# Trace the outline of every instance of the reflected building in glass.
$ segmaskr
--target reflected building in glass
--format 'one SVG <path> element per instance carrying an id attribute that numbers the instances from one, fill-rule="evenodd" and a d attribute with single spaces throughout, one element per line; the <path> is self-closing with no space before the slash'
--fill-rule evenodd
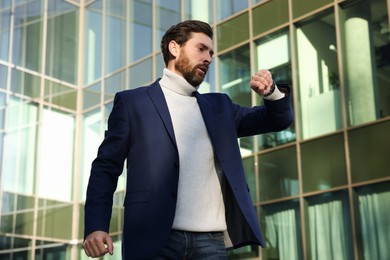
<path id="1" fill-rule="evenodd" d="M 215 57 L 206 79 L 200 88 L 201 92 L 226 92 L 236 103 L 247 106 L 259 105 L 263 101 L 247 87 L 251 75 L 261 68 L 270 69 L 276 81 L 291 84 L 295 122 L 286 131 L 239 139 L 251 195 L 267 245 L 265 249 L 245 247 L 229 252 L 229 259 L 305 259 L 350 259 L 381 260 L 390 259 L 390 227 L 388 213 L 390 206 L 390 51 L 389 15 L 390 5 L 389 0 L 239 0 L 235 1 L 215 0 L 0 0 L 0 259 L 87 259 L 82 249 L 83 233 L 83 208 L 90 167 L 103 137 L 115 92 L 147 85 L 162 75 L 164 65 L 160 49 L 160 38 L 171 25 L 187 19 L 199 19 L 211 24 L 215 32 Z M 121 176 L 115 196 L 110 231 L 115 241 L 115 255 L 103 259 L 120 259 L 121 244 L 122 210 L 126 173 Z"/>

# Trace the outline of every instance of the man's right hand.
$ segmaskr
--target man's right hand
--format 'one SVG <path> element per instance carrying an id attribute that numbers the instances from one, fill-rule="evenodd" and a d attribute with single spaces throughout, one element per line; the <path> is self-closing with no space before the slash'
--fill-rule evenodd
<path id="1" fill-rule="evenodd" d="M 90 257 L 94 257 L 92 258 L 103 256 L 108 253 L 113 256 L 113 251 L 114 249 L 112 240 L 108 233 L 103 231 L 95 231 L 91 233 L 85 238 L 85 239 L 83 243 L 84 250 L 87 256 Z"/>

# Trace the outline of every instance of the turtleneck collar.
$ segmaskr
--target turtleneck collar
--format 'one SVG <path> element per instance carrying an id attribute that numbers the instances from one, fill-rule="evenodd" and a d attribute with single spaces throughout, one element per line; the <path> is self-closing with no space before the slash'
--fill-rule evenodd
<path id="1" fill-rule="evenodd" d="M 164 68 L 163 72 L 163 76 L 159 82 L 161 86 L 172 91 L 177 93 L 181 95 L 189 96 L 193 96 L 193 93 L 198 90 L 199 86 L 194 87 L 190 84 L 181 76 L 173 72 L 166 68 Z"/>

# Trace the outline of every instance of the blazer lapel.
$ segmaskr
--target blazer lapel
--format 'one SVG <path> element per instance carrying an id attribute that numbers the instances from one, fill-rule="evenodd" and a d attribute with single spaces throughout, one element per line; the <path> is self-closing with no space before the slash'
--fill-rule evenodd
<path id="1" fill-rule="evenodd" d="M 195 96 L 197 99 L 206 127 L 212 143 L 215 148 L 215 136 L 214 115 L 213 107 L 211 103 L 198 92 L 195 92 Z"/>
<path id="2" fill-rule="evenodd" d="M 172 141 L 177 148 L 177 146 L 172 123 L 167 104 L 163 93 L 157 79 L 153 84 L 148 87 L 147 86 L 147 91 L 159 114 Z"/>

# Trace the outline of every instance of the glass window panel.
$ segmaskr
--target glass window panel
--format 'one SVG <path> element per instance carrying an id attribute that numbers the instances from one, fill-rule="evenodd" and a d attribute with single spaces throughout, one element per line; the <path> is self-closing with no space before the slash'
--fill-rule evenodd
<path id="1" fill-rule="evenodd" d="M 289 18 L 288 9 L 288 1 L 282 0 L 273 0 L 268 2 L 253 9 L 252 15 L 252 19 L 253 31 L 254 36 L 258 35 L 283 24 L 288 22 Z M 278 54 L 277 53 L 272 54 Z"/>
<path id="2" fill-rule="evenodd" d="M 58 239 L 62 239 L 71 240 L 72 236 L 72 220 L 72 213 L 73 205 L 63 207 L 47 208 L 41 209 L 38 211 L 37 230 L 37 236 L 53 238 Z"/>
<path id="3" fill-rule="evenodd" d="M 17 213 L 16 216 L 14 234 L 23 235 L 29 235 L 29 236 L 33 235 L 34 223 L 36 223 L 34 220 L 34 212 L 33 211 L 29 212 Z"/>
<path id="4" fill-rule="evenodd" d="M 215 63 L 211 63 L 209 66 L 209 68 L 205 78 L 204 79 L 204 80 L 199 87 L 198 92 L 203 93 L 207 93 L 216 91 L 215 90 L 215 85 L 214 81 L 215 77 Z"/>
<path id="5" fill-rule="evenodd" d="M 388 9 L 386 0 L 365 0 L 363 1 L 356 1 L 342 7 L 341 12 L 341 29 L 343 53 L 343 58 L 345 65 L 345 70 L 346 100 L 348 120 L 348 125 L 357 125 L 373 121 L 379 118 L 390 116 L 390 37 L 389 28 Z"/>
<path id="6" fill-rule="evenodd" d="M 36 104 L 32 103 L 28 103 L 11 99 L 9 107 L 7 111 L 9 123 L 8 125 L 11 129 L 15 127 L 12 131 L 8 131 L 4 136 L 3 155 L 3 168 L 1 185 L 2 190 L 24 194 L 32 194 L 33 192 L 35 167 L 36 141 L 37 130 L 35 124 L 37 120 L 38 108 Z M 25 125 L 29 123 L 32 125 Z"/>
<path id="7" fill-rule="evenodd" d="M 327 193 L 312 197 L 307 198 L 307 215 L 308 242 L 310 246 L 308 246 L 308 252 L 309 258 L 314 260 L 321 259 L 353 259 L 353 245 L 351 233 L 351 221 L 349 212 L 348 195 L 346 191 L 340 191 L 342 192 Z"/>
<path id="8" fill-rule="evenodd" d="M 135 61 L 151 53 L 152 53 L 152 21 L 152 0 L 130 0 L 128 4 L 129 4 L 130 17 L 129 26 L 129 44 L 128 49 L 130 62 Z"/>
<path id="9" fill-rule="evenodd" d="M 292 88 L 291 63 L 289 37 L 287 29 L 282 31 L 269 35 L 256 41 L 255 54 L 256 66 L 256 70 L 267 69 L 272 73 L 274 81 L 277 83 L 282 83 L 287 84 Z M 296 139 L 295 128 L 294 123 L 285 130 L 278 132 L 265 134 L 256 136 L 258 143 L 258 149 L 261 150 L 273 147 L 293 141 Z M 257 100 L 262 102 L 262 98 L 257 97 Z"/>
<path id="10" fill-rule="evenodd" d="M 172 0 L 168 1 L 164 0 L 155 0 L 156 11 L 155 24 L 156 28 L 155 43 L 155 50 L 160 50 L 160 43 L 162 38 L 165 33 L 172 25 L 176 24 L 181 21 L 180 11 L 181 9 L 180 0 Z"/>
<path id="11" fill-rule="evenodd" d="M 219 69 L 220 91 L 228 94 L 234 103 L 244 106 L 251 107 L 251 90 L 248 84 L 250 77 L 250 62 L 249 45 L 245 45 L 228 53 L 224 54 L 219 57 Z M 239 139 L 242 156 L 250 155 L 254 151 L 253 142 L 253 137 L 245 137 Z"/>
<path id="12" fill-rule="evenodd" d="M 302 179 L 303 191 L 307 192 L 320 190 L 324 190 L 343 185 L 347 185 L 347 180 L 344 145 L 344 139 L 342 134 L 336 135 L 316 140 L 304 143 L 301 146 Z"/>
<path id="13" fill-rule="evenodd" d="M 48 1 L 47 39 L 46 48 L 46 75 L 71 83 L 75 84 L 77 83 L 78 61 L 78 47 L 79 43 L 78 39 L 79 31 L 78 33 L 79 19 L 79 9 L 73 5 L 67 3 L 61 0 Z"/>
<path id="14" fill-rule="evenodd" d="M 0 130 L 3 129 L 4 129 L 5 122 L 5 118 L 6 102 L 6 94 L 0 92 Z M 1 150 L 1 146 L 2 142 L 0 140 L 0 150 Z M 0 152 L 0 159 L 1 157 L 1 151 Z"/>
<path id="15" fill-rule="evenodd" d="M 44 99 L 45 101 L 55 105 L 68 108 L 76 111 L 77 109 L 77 89 L 63 85 L 59 83 L 48 80 L 45 80 L 45 86 Z"/>
<path id="16" fill-rule="evenodd" d="M 15 7 L 14 18 L 13 47 L 13 53 L 12 60 L 15 64 L 35 71 L 41 71 L 42 45 L 43 23 L 43 1 L 39 0 L 33 0 L 26 3 L 24 3 Z"/>
<path id="17" fill-rule="evenodd" d="M 334 2 L 331 0 L 318 0 L 314 1 L 310 0 L 295 0 L 292 2 L 293 6 L 293 17 L 296 18 L 300 16 L 308 13 L 325 5 Z"/>
<path id="18" fill-rule="evenodd" d="M 163 69 L 166 67 L 164 61 L 163 62 L 163 57 L 161 53 L 160 53 L 155 56 L 155 64 L 156 68 L 155 73 L 156 73 L 155 78 L 161 78 L 163 74 Z"/>
<path id="19" fill-rule="evenodd" d="M 40 77 L 15 69 L 12 69 L 11 84 L 11 91 L 24 95 L 29 97 L 36 98 L 40 97 L 40 89 L 41 81 Z"/>
<path id="20" fill-rule="evenodd" d="M 100 104 L 101 98 L 102 89 L 101 88 L 101 83 L 99 82 L 95 84 L 92 84 L 94 85 L 88 87 L 83 90 L 83 108 L 84 110 L 90 107 L 96 106 L 96 105 Z"/>
<path id="21" fill-rule="evenodd" d="M 40 146 L 38 158 L 39 158 L 39 173 L 37 183 L 37 192 L 39 197 L 63 201 L 70 201 L 72 197 L 73 163 L 74 145 L 75 117 L 71 114 L 67 114 L 63 112 L 45 107 L 42 112 L 42 119 L 41 128 L 39 134 Z"/>
<path id="22" fill-rule="evenodd" d="M 299 201 L 296 200 L 267 205 L 261 207 L 261 225 L 263 233 L 263 237 L 266 243 L 266 247 L 262 251 L 262 259 L 265 260 L 284 259 L 295 260 L 303 259 L 303 256 L 301 244 L 301 231 Z"/>
<path id="23" fill-rule="evenodd" d="M 8 61 L 9 44 L 10 30 L 10 20 L 11 14 L 10 9 L 8 6 L 7 8 L 1 9 L 0 14 L 0 60 Z"/>
<path id="24" fill-rule="evenodd" d="M 342 120 L 337 57 L 336 46 L 336 38 L 333 14 L 319 16 L 306 23 L 299 25 L 296 30 L 298 67 L 299 101 L 301 132 L 302 138 L 306 139 L 338 130 L 342 127 Z"/>
<path id="25" fill-rule="evenodd" d="M 18 211 L 28 209 L 34 209 L 35 205 L 35 198 L 32 196 L 18 194 L 17 197 L 17 203 L 16 208 Z"/>
<path id="26" fill-rule="evenodd" d="M 195 20 L 200 20 L 208 23 L 211 24 L 213 23 L 213 0 L 185 0 L 184 3 L 184 15 L 186 20 L 192 19 Z"/>
<path id="27" fill-rule="evenodd" d="M 9 9 L 11 6 L 11 0 L 1 0 L 0 3 L 0 9 Z"/>
<path id="28" fill-rule="evenodd" d="M 129 68 L 129 89 L 133 89 L 138 87 L 143 86 L 152 81 L 152 69 L 151 71 L 152 65 L 152 59 L 148 59 L 146 60 L 141 62 Z"/>
<path id="29" fill-rule="evenodd" d="M 389 158 L 390 150 L 390 140 L 389 136 L 390 130 L 390 121 L 386 121 L 386 122 L 349 131 L 348 135 L 350 155 L 351 167 L 352 183 L 360 182 L 380 178 L 389 177 L 390 162 Z"/>
<path id="30" fill-rule="evenodd" d="M 71 251 L 71 246 L 64 244 L 60 243 L 56 243 L 56 246 L 54 246 L 54 243 L 49 243 L 45 241 L 41 241 L 42 245 L 39 245 L 40 241 L 37 241 L 37 243 L 35 253 L 35 259 L 51 259 L 62 260 L 69 259 L 71 254 L 70 249 Z"/>
<path id="31" fill-rule="evenodd" d="M 116 93 L 126 88 L 126 71 L 123 71 L 111 76 L 105 80 L 104 89 L 104 95 L 105 101 L 113 99 Z"/>
<path id="32" fill-rule="evenodd" d="M 106 11 L 105 23 L 106 21 L 105 30 L 105 73 L 108 74 L 112 72 L 117 70 L 125 65 L 126 61 L 126 0 L 111 0 L 109 1 L 105 1 L 106 5 Z"/>
<path id="33" fill-rule="evenodd" d="M 387 182 L 356 188 L 356 195 L 357 197 L 355 201 L 357 210 L 358 239 L 359 259 L 369 260 L 374 259 L 387 259 L 390 255 L 390 246 L 389 217 L 388 210 L 390 207 L 390 183 Z"/>
<path id="34" fill-rule="evenodd" d="M 16 196 L 14 193 L 6 192 L 2 192 L 1 203 L 1 215 L 13 212 L 14 210 L 15 212 L 15 204 Z"/>
<path id="35" fill-rule="evenodd" d="M 221 51 L 232 46 L 244 41 L 248 40 L 249 36 L 249 29 L 248 14 L 247 12 L 243 14 L 218 26 L 217 29 L 217 35 L 218 51 Z"/>
<path id="36" fill-rule="evenodd" d="M 100 108 L 91 111 L 87 113 L 83 114 L 82 137 L 82 148 L 81 167 L 80 185 L 79 196 L 81 201 L 84 201 L 86 196 L 85 192 L 87 187 L 88 181 L 90 175 L 91 165 L 92 161 L 96 158 L 98 148 L 103 139 L 102 126 L 102 114 Z"/>
<path id="37" fill-rule="evenodd" d="M 7 72 L 8 68 L 7 67 L 0 64 L 0 88 L 5 89 L 7 88 Z"/>
<path id="38" fill-rule="evenodd" d="M 217 0 L 217 9 L 216 7 L 217 13 L 217 17 L 218 21 L 219 21 L 240 11 L 247 8 L 248 6 L 248 1 L 236 0 L 232 0 L 228 1 L 224 0 Z"/>
<path id="39" fill-rule="evenodd" d="M 258 251 L 259 247 L 255 246 L 244 246 L 242 247 L 230 250 L 227 250 L 228 259 L 257 259 L 259 254 Z"/>
<path id="40" fill-rule="evenodd" d="M 291 196 L 298 195 L 299 191 L 299 185 L 297 168 L 296 147 L 292 146 L 287 148 L 259 155 L 259 183 L 260 197 L 259 199 L 261 202 Z"/>
<path id="41" fill-rule="evenodd" d="M 84 57 L 84 84 L 88 84 L 92 82 L 101 77 L 102 69 L 102 41 L 103 37 L 102 32 L 103 25 L 102 21 L 103 19 L 102 12 L 101 1 L 97 1 L 89 5 L 88 5 L 86 9 L 85 20 L 85 33 L 84 38 L 85 42 Z"/>

